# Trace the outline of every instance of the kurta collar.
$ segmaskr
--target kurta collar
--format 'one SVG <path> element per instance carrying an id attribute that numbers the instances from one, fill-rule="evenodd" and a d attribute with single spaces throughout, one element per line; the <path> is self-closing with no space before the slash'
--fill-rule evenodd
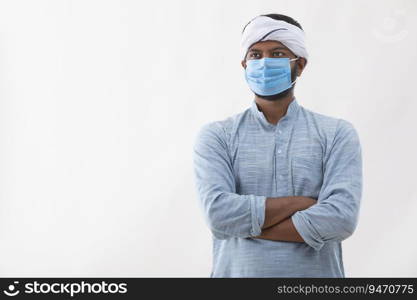
<path id="1" fill-rule="evenodd" d="M 284 119 L 293 120 L 297 114 L 299 107 L 299 105 L 295 96 L 288 106 L 286 114 L 280 119 L 278 123 L 282 120 Z M 255 117 L 264 125 L 270 127 L 276 127 L 276 124 L 269 123 L 266 118 L 263 112 L 258 109 L 255 99 L 254 99 L 251 106 L 251 110 Z"/>

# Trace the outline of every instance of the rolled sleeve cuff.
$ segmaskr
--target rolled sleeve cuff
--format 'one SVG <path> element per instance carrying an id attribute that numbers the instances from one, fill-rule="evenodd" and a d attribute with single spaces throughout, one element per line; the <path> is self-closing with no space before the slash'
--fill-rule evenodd
<path id="1" fill-rule="evenodd" d="M 251 236 L 256 236 L 260 235 L 262 231 L 262 227 L 264 223 L 265 217 L 265 208 L 266 196 L 257 196 L 251 195 L 251 202 L 250 200 L 251 206 L 251 219 L 252 221 Z"/>
<path id="2" fill-rule="evenodd" d="M 315 249 L 317 251 L 318 251 L 323 247 L 324 243 L 317 232 L 312 225 L 305 216 L 302 211 L 298 211 L 292 215 L 291 219 L 296 229 L 300 235 L 308 245 Z"/>

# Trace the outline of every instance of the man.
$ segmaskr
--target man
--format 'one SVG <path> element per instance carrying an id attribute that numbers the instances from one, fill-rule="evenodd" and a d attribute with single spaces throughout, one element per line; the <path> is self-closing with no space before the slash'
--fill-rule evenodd
<path id="1" fill-rule="evenodd" d="M 257 16 L 245 26 L 242 35 L 242 64 L 247 82 L 255 97 L 250 108 L 225 120 L 210 122 L 200 129 L 194 147 L 194 165 L 196 185 L 203 214 L 213 236 L 213 266 L 210 277 L 345 277 L 342 255 L 341 242 L 352 235 L 357 225 L 362 191 L 362 163 L 360 142 L 356 130 L 351 123 L 343 119 L 324 115 L 309 110 L 300 105 L 294 95 L 295 80 L 302 74 L 308 60 L 303 29 L 298 22 L 287 16 L 275 14 Z"/>

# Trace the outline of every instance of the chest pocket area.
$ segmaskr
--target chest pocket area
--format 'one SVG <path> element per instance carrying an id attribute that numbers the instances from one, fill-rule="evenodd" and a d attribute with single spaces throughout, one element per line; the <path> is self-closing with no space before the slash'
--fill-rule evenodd
<path id="1" fill-rule="evenodd" d="M 291 164 L 291 174 L 293 194 L 295 196 L 305 196 L 312 197 L 317 199 L 323 182 L 323 163 L 321 159 L 314 157 L 300 156 L 292 157 Z"/>

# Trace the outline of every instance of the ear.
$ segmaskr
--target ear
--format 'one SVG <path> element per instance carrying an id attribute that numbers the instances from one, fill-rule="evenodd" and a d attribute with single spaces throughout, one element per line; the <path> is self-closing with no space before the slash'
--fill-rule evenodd
<path id="1" fill-rule="evenodd" d="M 297 77 L 301 75 L 306 65 L 307 61 L 306 62 L 305 58 L 301 57 L 296 61 L 297 67 Z"/>
<path id="2" fill-rule="evenodd" d="M 242 60 L 241 63 L 242 66 L 245 70 L 246 68 L 246 60 Z"/>

